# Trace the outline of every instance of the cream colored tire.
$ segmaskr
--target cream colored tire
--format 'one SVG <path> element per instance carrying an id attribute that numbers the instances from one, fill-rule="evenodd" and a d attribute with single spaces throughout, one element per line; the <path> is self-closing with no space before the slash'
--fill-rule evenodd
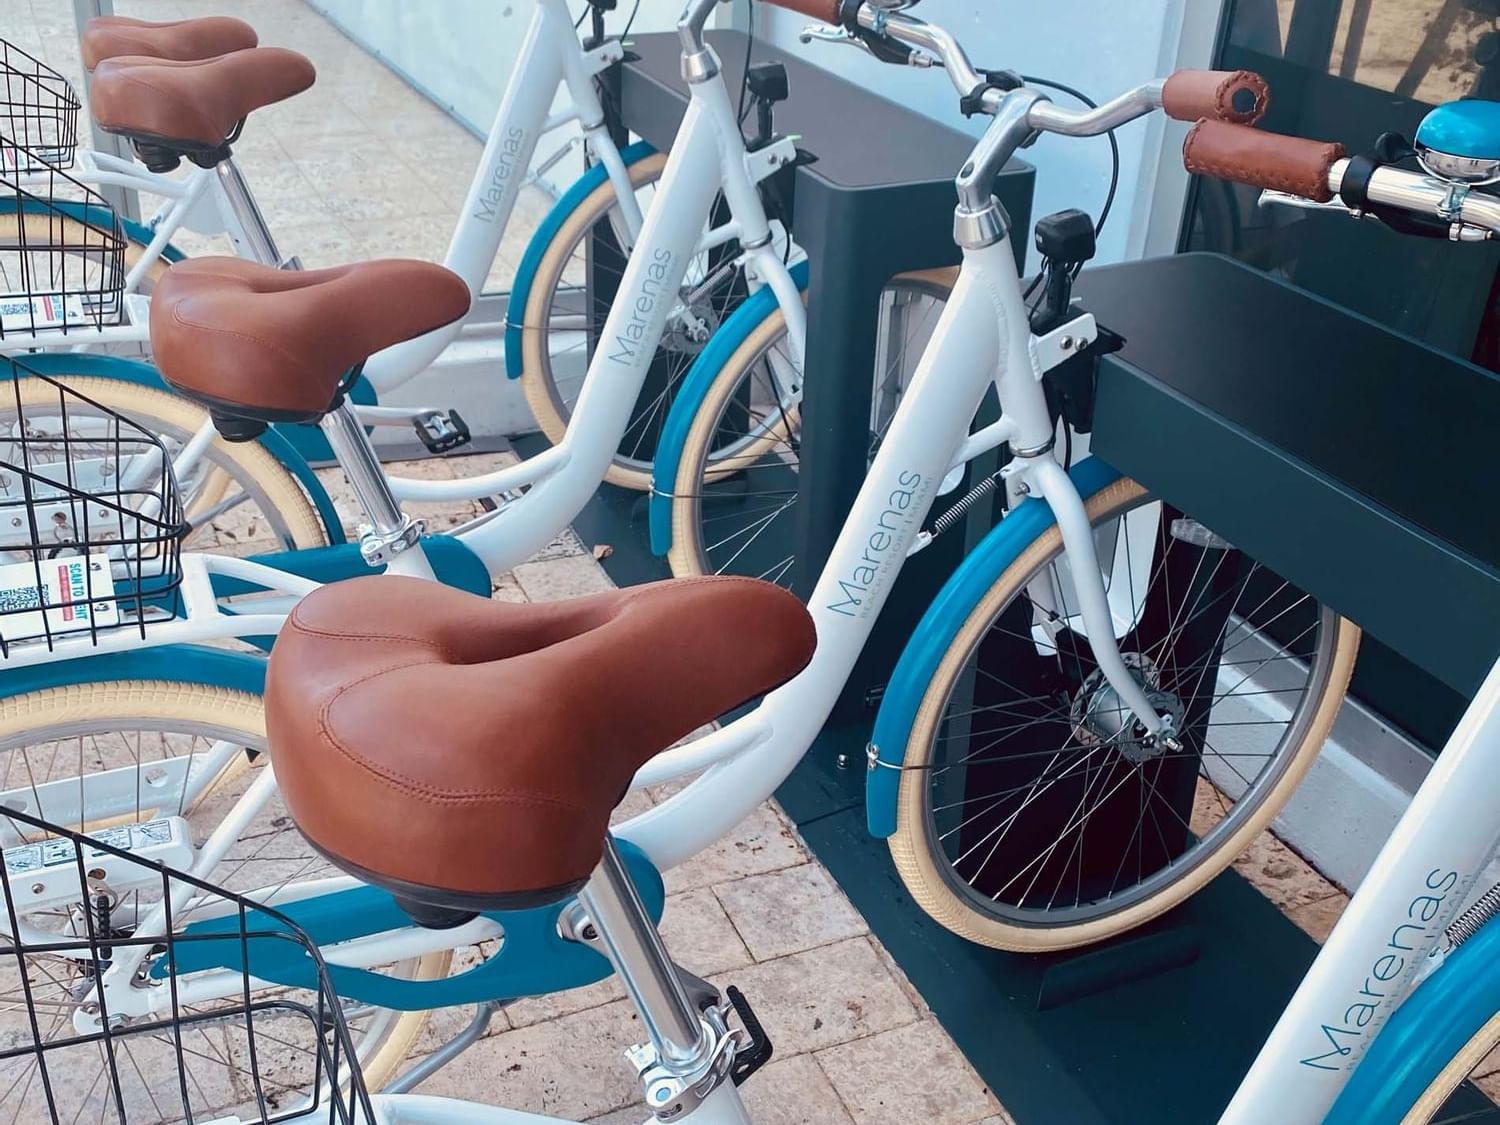
<path id="1" fill-rule="evenodd" d="M 1402 1125 L 1428 1125 L 1456 1090 L 1483 1060 L 1500 1045 L 1500 1013 L 1496 1013 L 1448 1064 L 1402 1119 Z"/>
<path id="2" fill-rule="evenodd" d="M 898 800 L 898 825 L 888 844 L 896 867 L 917 905 L 948 929 L 967 939 L 992 948 L 1033 953 L 1060 950 L 1094 943 L 1141 925 L 1187 899 L 1225 869 L 1276 816 L 1309 769 L 1326 739 L 1344 697 L 1358 647 L 1359 629 L 1339 618 L 1330 655 L 1330 673 L 1321 697 L 1308 703 L 1316 709 L 1300 743 L 1284 751 L 1292 757 L 1261 803 L 1217 848 L 1156 894 L 1113 914 L 1072 925 L 1041 928 L 1020 926 L 978 912 L 958 894 L 938 866 L 932 842 L 927 839 L 927 779 L 935 738 L 956 677 L 1000 610 L 1060 547 L 1060 534 L 1054 526 L 1032 543 L 994 584 L 967 617 L 922 698 L 905 750 Z M 1125 510 L 1146 494 L 1138 483 L 1122 478 L 1086 499 L 1091 522 Z"/>
<path id="3" fill-rule="evenodd" d="M 24 225 L 24 237 L 27 244 L 36 246 L 61 237 L 64 245 L 92 245 L 98 243 L 98 233 L 88 233 L 93 229 L 76 220 L 51 213 L 28 213 L 23 215 L 0 215 L 0 248 L 14 248 L 21 244 Z M 159 257 L 148 269 L 136 292 L 147 296 L 170 266 L 170 262 Z M 143 258 L 146 247 L 127 236 L 122 256 L 124 269 L 128 273 Z"/>
<path id="4" fill-rule="evenodd" d="M 771 344 L 786 333 L 785 318 L 779 307 L 756 327 L 730 357 L 713 382 L 696 413 L 685 442 L 673 488 L 672 510 L 672 540 L 668 555 L 670 568 L 676 578 L 707 574 L 701 542 L 697 492 L 701 466 L 708 463 L 719 428 L 719 418 L 740 385 L 744 373 Z M 743 452 L 730 457 L 712 458 L 716 468 L 707 474 L 710 480 L 730 475 L 740 467 L 737 463 L 752 464 L 772 445 L 787 438 L 787 429 L 794 427 L 801 413 L 795 408 L 787 412 L 787 422 L 768 428 L 763 436 L 746 444 Z"/>
<path id="5" fill-rule="evenodd" d="M 576 243 L 593 224 L 609 212 L 617 197 L 613 184 L 608 179 L 586 197 L 559 228 L 537 267 L 524 312 L 521 337 L 523 362 L 521 381 L 526 399 L 541 430 L 552 444 L 560 443 L 567 429 L 569 412 L 553 380 L 551 363 L 545 354 L 548 318 L 552 296 L 561 282 Z M 650 489 L 651 475 L 615 460 L 607 471 L 605 479 L 615 485 L 642 491 Z M 632 185 L 639 187 L 658 179 L 666 163 L 666 154 L 652 153 L 626 168 Z"/>
<path id="6" fill-rule="evenodd" d="M 703 476 L 710 482 L 723 478 L 754 462 L 776 443 L 788 440 L 788 429 L 796 430 L 801 412 L 795 407 L 786 412 L 785 421 L 767 428 L 760 437 L 746 442 L 734 454 L 711 454 L 719 432 L 719 420 L 729 400 L 736 394 L 747 371 L 771 345 L 785 334 L 785 317 L 779 307 L 758 325 L 725 362 L 695 415 L 684 444 L 673 486 L 671 506 L 672 539 L 667 558 L 674 577 L 690 577 L 708 573 L 701 538 L 700 510 L 698 497 L 700 466 L 713 465 Z M 956 280 L 956 270 L 929 270 L 896 275 L 891 285 L 904 285 L 945 300 Z"/>
<path id="7" fill-rule="evenodd" d="M 25 693 L 0 700 L 0 747 L 30 735 L 43 742 L 49 729 L 67 730 L 80 724 L 115 724 L 121 729 L 133 722 L 181 723 L 186 728 L 210 731 L 218 738 L 242 739 L 245 745 L 263 746 L 265 741 L 264 710 L 259 696 L 227 688 L 178 682 L 122 680 L 92 682 Z M 426 1011 L 381 1013 L 384 1024 L 377 1035 L 359 1041 L 360 1060 L 369 1090 L 378 1090 L 397 1073 L 425 1024 Z M 435 980 L 447 977 L 452 959 L 451 949 L 403 961 L 390 972 L 408 980 Z M 245 759 L 241 754 L 219 776 L 221 780 L 242 770 Z"/>
<path id="8" fill-rule="evenodd" d="M 327 533 L 313 504 L 295 477 L 258 442 L 229 443 L 217 438 L 209 454 L 215 466 L 186 513 L 191 518 L 198 512 L 207 510 L 222 499 L 236 478 L 260 494 L 262 510 L 273 509 L 297 549 L 327 545 Z M 207 412 L 190 400 L 153 388 L 120 380 L 63 374 L 51 376 L 70 389 L 132 420 L 154 435 L 168 429 L 185 438 L 195 433 L 208 418 Z M 57 391 L 43 380 L 21 378 L 18 384 L 21 407 L 45 408 L 57 402 Z M 8 392 L 0 400 L 0 409 L 15 405 L 15 399 Z"/>

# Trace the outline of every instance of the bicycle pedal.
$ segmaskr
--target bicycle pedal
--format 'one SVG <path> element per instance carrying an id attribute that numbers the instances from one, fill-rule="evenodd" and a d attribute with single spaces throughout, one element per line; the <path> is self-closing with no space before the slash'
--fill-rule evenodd
<path id="1" fill-rule="evenodd" d="M 470 429 L 456 410 L 451 409 L 445 412 L 432 411 L 416 416 L 413 425 L 418 437 L 431 454 L 444 454 L 469 443 L 472 439 Z"/>
<path id="2" fill-rule="evenodd" d="M 735 986 L 728 986 L 725 993 L 750 1039 L 750 1047 L 736 1051 L 731 1068 L 731 1079 L 736 1086 L 742 1085 L 750 1076 L 769 1062 L 774 1050 L 772 1043 L 743 993 Z"/>

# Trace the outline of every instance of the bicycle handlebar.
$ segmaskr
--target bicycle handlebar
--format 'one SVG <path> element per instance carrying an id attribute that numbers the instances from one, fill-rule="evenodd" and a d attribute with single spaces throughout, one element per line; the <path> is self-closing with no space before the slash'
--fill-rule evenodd
<path id="1" fill-rule="evenodd" d="M 1183 150 L 1187 170 L 1263 189 L 1294 204 L 1309 201 L 1334 209 L 1347 209 L 1342 202 L 1336 202 L 1350 164 L 1342 145 L 1255 131 L 1243 126 L 1203 121 L 1190 133 Z M 1472 240 L 1474 230 L 1500 235 L 1500 198 L 1418 172 L 1383 164 L 1369 173 L 1362 194 L 1368 202 L 1456 225 L 1449 236 L 1457 240 Z"/>
<path id="2" fill-rule="evenodd" d="M 1250 71 L 1181 70 L 1164 81 L 1149 82 L 1093 110 L 1072 110 L 1041 99 L 1029 110 L 1028 123 L 1036 130 L 1076 136 L 1097 135 L 1160 107 L 1177 119 L 1194 120 L 1205 117 L 1251 125 L 1264 114 L 1270 93 L 1264 80 Z M 843 30 L 847 42 L 869 46 L 854 35 L 887 40 L 916 53 L 906 58 L 912 65 L 941 65 L 959 94 L 991 116 L 997 111 L 1005 92 L 974 67 L 960 44 L 944 28 L 869 0 L 766 0 L 770 4 L 799 13 Z"/>
<path id="3" fill-rule="evenodd" d="M 1183 144 L 1184 163 L 1188 171 L 1248 185 L 1281 191 L 1324 202 L 1333 198 L 1328 176 L 1333 164 L 1347 156 L 1343 146 L 1260 131 L 1243 125 L 1205 120 L 1194 126 Z"/>
<path id="4" fill-rule="evenodd" d="M 1177 120 L 1195 122 L 1203 118 L 1247 125 L 1255 124 L 1264 114 L 1269 104 L 1269 89 L 1264 79 L 1249 70 L 1227 71 L 1186 69 L 1177 71 L 1166 79 L 1162 92 L 1162 107 L 1167 114 Z"/>
<path id="5" fill-rule="evenodd" d="M 840 0 L 766 0 L 769 4 L 787 9 L 827 24 L 834 25 L 840 23 Z"/>

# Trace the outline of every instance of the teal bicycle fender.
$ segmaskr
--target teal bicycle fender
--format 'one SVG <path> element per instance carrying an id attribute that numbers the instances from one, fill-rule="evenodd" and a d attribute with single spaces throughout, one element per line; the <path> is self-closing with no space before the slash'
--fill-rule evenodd
<path id="1" fill-rule="evenodd" d="M 128 680 L 148 680 L 180 682 L 238 690 L 257 696 L 263 693 L 266 662 L 263 656 L 206 646 L 181 644 L 56 661 L 0 671 L 0 698 L 9 698 L 32 692 L 77 685 Z"/>
<path id="2" fill-rule="evenodd" d="M 496 953 L 470 970 L 444 979 L 429 981 L 402 980 L 367 970 L 329 965 L 329 976 L 339 996 L 396 1010 L 413 1011 L 542 995 L 592 984 L 611 974 L 609 960 L 584 944 L 561 938 L 557 922 L 573 898 L 542 907 L 485 914 L 504 928 L 504 940 Z M 171 970 L 183 975 L 211 969 L 245 970 L 258 979 L 290 987 L 316 988 L 315 966 L 282 920 L 252 910 L 245 916 L 244 929 L 253 936 L 242 942 L 239 916 L 189 923 L 169 959 L 157 959 L 151 974 L 160 980 Z M 320 947 L 413 926 L 388 892 L 362 885 L 276 907 Z M 661 876 L 641 850 L 624 840 L 616 842 L 650 916 L 660 920 L 666 895 Z"/>
<path id="3" fill-rule="evenodd" d="M 935 597 L 900 656 L 884 694 L 871 736 L 878 764 L 868 772 L 866 786 L 867 830 L 875 837 L 888 838 L 895 832 L 901 769 L 909 736 L 922 700 L 966 618 L 1003 572 L 1040 536 L 1056 523 L 1049 505 L 1033 497 L 1017 506 L 966 556 Z M 1121 473 L 1092 456 L 1074 465 L 1069 474 L 1080 495 L 1086 499 L 1119 478 Z"/>
<path id="4" fill-rule="evenodd" d="M 549 211 L 529 242 L 518 269 L 507 304 L 507 321 L 503 338 L 507 379 L 518 379 L 522 373 L 522 319 L 536 274 L 548 247 L 565 221 L 587 196 L 608 180 L 608 175 L 602 164 L 595 164 L 570 186 Z M 656 149 L 645 141 L 638 141 L 619 151 L 622 161 L 628 167 L 655 153 Z"/>
<path id="5" fill-rule="evenodd" d="M 28 354 L 24 361 L 25 367 L 41 374 L 56 377 L 71 375 L 117 380 L 175 394 L 154 366 L 146 362 L 115 356 L 81 353 L 40 352 Z M 270 428 L 256 439 L 306 490 L 323 524 L 330 543 L 341 544 L 345 542 L 341 521 L 333 502 L 303 455 L 287 435 L 295 431 L 303 431 L 314 436 L 327 449 L 326 441 L 317 427 L 289 426 Z M 23 369 L 14 364 L 0 364 L 0 377 L 13 378 Z M 298 441 L 309 444 L 299 436 Z M 373 387 L 368 392 L 373 397 Z"/>
<path id="6" fill-rule="evenodd" d="M 685 443 L 693 421 L 720 372 L 733 354 L 766 319 L 774 314 L 778 307 L 774 293 L 767 284 L 750 296 L 722 323 L 696 358 L 675 396 L 660 435 L 654 456 L 652 488 L 649 500 L 649 533 L 652 552 L 659 557 L 667 555 L 672 543 L 671 502 Z M 789 271 L 798 289 L 805 290 L 809 279 L 809 264 L 804 260 Z"/>
<path id="7" fill-rule="evenodd" d="M 1446 957 L 1446 961 L 1403 1002 L 1365 1052 L 1333 1108 L 1324 1119 L 1324 1125 L 1396 1125 L 1452 1059 L 1500 1009 L 1500 924 L 1493 920 Z M 1303 1065 L 1340 1065 L 1344 1057 L 1337 1052 L 1354 1050 L 1357 1041 L 1351 1035 L 1335 1036 L 1326 1028 L 1307 1032 L 1320 1047 Z"/>

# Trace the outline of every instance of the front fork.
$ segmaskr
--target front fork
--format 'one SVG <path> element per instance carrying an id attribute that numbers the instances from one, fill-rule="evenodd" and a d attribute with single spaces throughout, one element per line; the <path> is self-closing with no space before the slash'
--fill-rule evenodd
<path id="1" fill-rule="evenodd" d="M 1160 744 L 1171 753 L 1182 748 L 1172 715 L 1156 713 L 1139 681 L 1132 675 L 1120 652 L 1093 532 L 1083 501 L 1067 472 L 1048 452 L 1014 458 L 1005 472 L 1013 492 L 1022 496 L 1037 495 L 1050 507 L 1057 523 L 1090 649 L 1108 683 L 1146 732 L 1145 741 Z"/>

